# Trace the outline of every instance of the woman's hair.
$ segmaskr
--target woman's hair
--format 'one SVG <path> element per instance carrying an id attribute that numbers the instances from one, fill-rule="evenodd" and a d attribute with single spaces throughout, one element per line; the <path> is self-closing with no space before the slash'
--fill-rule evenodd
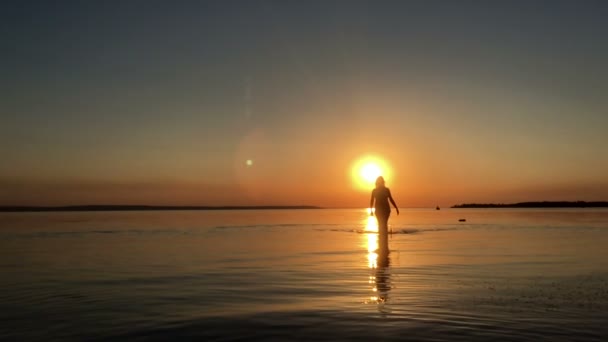
<path id="1" fill-rule="evenodd" d="M 380 187 L 384 187 L 385 185 L 385 181 L 383 177 L 382 176 L 378 176 L 375 182 L 375 184 L 376 188 Z"/>

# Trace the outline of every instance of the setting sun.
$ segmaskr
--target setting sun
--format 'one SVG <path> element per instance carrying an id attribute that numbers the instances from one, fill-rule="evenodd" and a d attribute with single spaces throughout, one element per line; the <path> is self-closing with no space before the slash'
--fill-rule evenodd
<path id="1" fill-rule="evenodd" d="M 390 169 L 387 163 L 379 157 L 373 156 L 367 156 L 359 159 L 354 163 L 351 172 L 354 186 L 360 190 L 368 190 L 374 187 L 375 180 L 379 176 L 390 177 Z"/>
<path id="2" fill-rule="evenodd" d="M 382 172 L 378 165 L 371 163 L 364 165 L 361 170 L 361 175 L 365 181 L 370 182 L 374 182 L 376 178 L 382 174 Z"/>

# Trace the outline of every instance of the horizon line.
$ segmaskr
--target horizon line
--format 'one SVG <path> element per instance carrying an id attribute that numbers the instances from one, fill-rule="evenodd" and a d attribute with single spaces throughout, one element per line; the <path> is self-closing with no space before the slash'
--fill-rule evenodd
<path id="1" fill-rule="evenodd" d="M 309 205 L 224 205 L 217 206 L 199 205 L 157 205 L 135 204 L 87 204 L 83 205 L 38 206 L 16 205 L 0 205 L 0 212 L 57 212 L 80 211 L 157 211 L 218 210 L 290 210 L 335 209 L 369 209 L 365 207 L 340 206 L 332 207 L 328 207 Z M 527 201 L 529 202 L 505 203 L 463 203 L 453 205 L 445 208 L 452 209 L 481 208 L 553 208 L 592 207 L 608 207 L 608 201 Z M 414 206 L 412 207 L 400 207 L 404 209 L 440 209 L 440 206 Z"/>
<path id="2" fill-rule="evenodd" d="M 13 205 L 0 205 L 0 212 L 40 212 L 44 211 L 48 212 L 59 211 L 136 211 L 155 210 L 159 211 L 166 210 L 239 210 L 264 209 L 324 209 L 323 207 L 308 205 L 257 205 L 253 206 L 245 205 L 241 206 L 235 205 L 209 206 L 193 205 L 158 205 L 126 204 L 87 204 L 85 205 L 72 205 L 50 206 L 35 206 Z"/>

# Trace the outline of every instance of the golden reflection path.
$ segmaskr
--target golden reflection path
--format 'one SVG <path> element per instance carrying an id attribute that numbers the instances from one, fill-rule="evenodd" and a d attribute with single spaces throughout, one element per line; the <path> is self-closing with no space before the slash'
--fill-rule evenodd
<path id="1" fill-rule="evenodd" d="M 390 273 L 389 266 L 388 255 L 378 255 L 379 243 L 378 226 L 376 217 L 370 216 L 366 210 L 367 218 L 362 222 L 365 226 L 364 232 L 365 238 L 364 243 L 367 248 L 367 259 L 370 272 L 368 283 L 372 288 L 373 295 L 364 301 L 367 304 L 379 304 L 378 309 L 384 313 L 387 309 L 384 305 L 388 299 L 388 293 L 391 288 Z"/>
<path id="2" fill-rule="evenodd" d="M 371 269 L 375 269 L 377 266 L 377 262 L 378 256 L 377 252 L 378 248 L 378 227 L 376 218 L 372 216 L 368 216 L 365 225 L 365 233 L 367 240 L 367 244 L 368 256 L 367 254 L 368 262 L 368 267 Z"/>

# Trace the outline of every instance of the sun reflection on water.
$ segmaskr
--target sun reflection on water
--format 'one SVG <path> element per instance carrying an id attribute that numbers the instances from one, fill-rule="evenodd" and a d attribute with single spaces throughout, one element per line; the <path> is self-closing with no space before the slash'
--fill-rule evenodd
<path id="1" fill-rule="evenodd" d="M 368 267 L 370 269 L 371 273 L 368 279 L 368 283 L 372 289 L 373 295 L 368 298 L 365 303 L 383 304 L 378 310 L 385 311 L 384 305 L 388 299 L 388 293 L 391 287 L 390 280 L 389 263 L 388 254 L 381 255 L 378 253 L 379 249 L 379 243 L 378 226 L 376 218 L 372 216 L 367 216 L 367 218 L 364 222 L 365 227 L 364 231 L 366 240 Z"/>
<path id="2" fill-rule="evenodd" d="M 366 223 L 366 227 L 365 230 L 367 238 L 368 260 L 368 267 L 374 270 L 377 266 L 377 262 L 378 256 L 377 252 L 378 248 L 378 229 L 377 220 L 372 216 L 368 216 Z"/>

